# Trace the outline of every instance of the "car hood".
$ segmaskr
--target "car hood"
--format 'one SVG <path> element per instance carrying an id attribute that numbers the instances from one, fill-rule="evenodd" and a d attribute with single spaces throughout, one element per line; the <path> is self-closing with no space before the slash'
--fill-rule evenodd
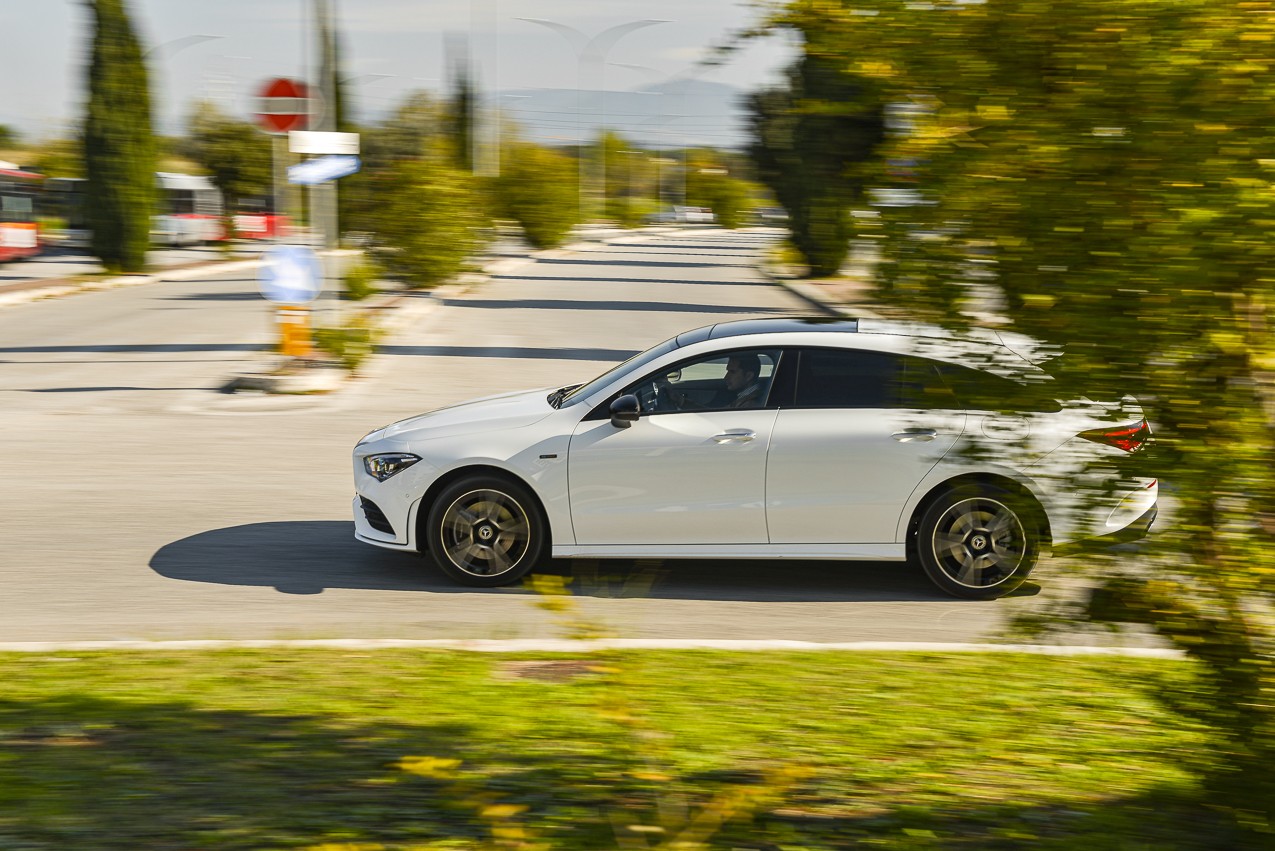
<path id="1" fill-rule="evenodd" d="M 409 418 L 388 426 L 379 434 L 369 435 L 368 439 L 414 437 L 430 438 L 456 433 L 523 427 L 539 421 L 553 412 L 546 395 L 554 388 L 540 388 L 481 398 Z"/>

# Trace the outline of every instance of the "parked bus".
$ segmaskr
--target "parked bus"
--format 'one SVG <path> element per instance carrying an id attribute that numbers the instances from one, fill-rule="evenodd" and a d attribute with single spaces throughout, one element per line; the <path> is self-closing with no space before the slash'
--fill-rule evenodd
<path id="1" fill-rule="evenodd" d="M 152 219 L 151 242 L 165 246 L 183 246 L 225 240 L 223 196 L 208 177 L 174 173 L 156 173 L 157 189 L 156 213 Z M 63 244 L 69 247 L 87 247 L 89 239 L 84 190 L 86 181 L 81 178 L 53 178 L 47 180 L 41 202 L 42 214 L 64 221 Z M 251 209 L 255 206 L 265 209 L 264 203 L 246 199 L 244 212 L 234 217 L 235 236 L 250 239 L 273 238 L 287 233 L 286 217 Z"/>
<path id="2" fill-rule="evenodd" d="M 41 216 L 56 220 L 60 223 L 59 242 L 68 247 L 87 247 L 89 240 L 89 232 L 85 214 L 84 189 L 86 181 L 80 178 L 49 178 L 45 181 L 40 200 Z"/>
<path id="3" fill-rule="evenodd" d="M 21 170 L 14 164 L 0 161 L 0 263 L 37 254 L 40 249 L 41 242 L 36 219 L 36 201 L 39 196 L 43 175 Z"/>
<path id="4" fill-rule="evenodd" d="M 160 198 L 158 215 L 154 217 L 151 236 L 153 243 L 169 246 L 182 246 L 222 240 L 225 236 L 222 222 L 224 211 L 222 195 L 208 177 L 182 174 L 157 172 L 157 183 Z"/>

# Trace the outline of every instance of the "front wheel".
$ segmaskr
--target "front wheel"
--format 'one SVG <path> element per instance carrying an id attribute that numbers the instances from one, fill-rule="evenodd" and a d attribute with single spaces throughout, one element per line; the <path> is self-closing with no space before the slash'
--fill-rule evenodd
<path id="1" fill-rule="evenodd" d="M 430 554 L 448 576 L 463 584 L 480 587 L 494 587 L 514 582 L 529 572 L 540 560 L 547 542 L 546 525 L 531 494 L 517 483 L 490 476 L 473 476 L 455 482 L 441 492 L 429 511 L 427 537 Z"/>
<path id="2" fill-rule="evenodd" d="M 1003 596 L 1021 585 L 1036 563 L 1039 553 L 1040 531 L 1039 514 L 1025 498 L 996 487 L 985 486 L 974 488 L 960 488 L 942 495 L 926 508 L 919 522 L 915 552 L 925 573 L 940 589 L 956 597 L 985 600 Z"/>

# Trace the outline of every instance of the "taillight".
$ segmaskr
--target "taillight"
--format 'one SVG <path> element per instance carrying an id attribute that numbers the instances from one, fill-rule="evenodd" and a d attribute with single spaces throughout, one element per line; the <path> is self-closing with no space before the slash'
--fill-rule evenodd
<path id="1" fill-rule="evenodd" d="M 1136 424 L 1120 426 L 1112 428 L 1094 429 L 1079 433 L 1078 437 L 1095 442 L 1113 446 L 1127 452 L 1133 452 L 1140 448 L 1150 437 L 1151 432 L 1145 419 Z"/>

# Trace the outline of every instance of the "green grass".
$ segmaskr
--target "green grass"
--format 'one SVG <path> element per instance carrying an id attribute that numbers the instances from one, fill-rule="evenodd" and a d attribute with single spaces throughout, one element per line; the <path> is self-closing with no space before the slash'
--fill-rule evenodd
<path id="1" fill-rule="evenodd" d="M 1206 736 L 1163 713 L 1150 694 L 1167 680 L 1191 676 L 1187 664 L 1146 660 L 947 654 L 648 652 L 576 657 L 518 656 L 412 651 L 260 651 L 0 655 L 0 849 L 44 849 L 493 848 L 605 849 L 654 847 L 699 824 L 702 847 L 728 849 L 953 848 L 1216 848 L 1229 844 L 1225 826 L 1202 806 L 1184 763 L 1207 747 Z"/>

